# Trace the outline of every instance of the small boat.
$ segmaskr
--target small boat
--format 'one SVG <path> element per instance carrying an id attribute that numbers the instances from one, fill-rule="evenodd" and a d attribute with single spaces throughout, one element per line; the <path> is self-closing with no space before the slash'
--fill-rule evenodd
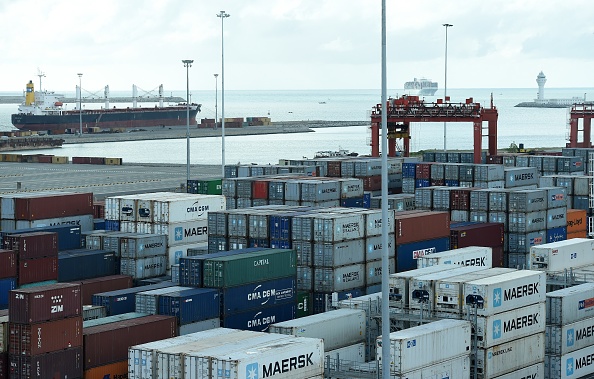
<path id="1" fill-rule="evenodd" d="M 319 151 L 315 153 L 314 159 L 317 158 L 329 158 L 348 157 L 355 157 L 359 155 L 358 153 L 354 152 L 349 152 L 351 151 L 345 149 L 339 148 L 339 150 L 335 151 Z"/>

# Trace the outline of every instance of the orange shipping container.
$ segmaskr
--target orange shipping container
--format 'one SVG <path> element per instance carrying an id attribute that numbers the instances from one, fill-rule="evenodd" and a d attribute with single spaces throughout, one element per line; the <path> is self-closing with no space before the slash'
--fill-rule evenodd
<path id="1" fill-rule="evenodd" d="M 570 233 L 567 234 L 567 239 L 580 238 L 587 238 L 587 233 L 584 229 L 584 231 L 581 231 Z"/>
<path id="2" fill-rule="evenodd" d="M 127 378 L 128 372 L 128 361 L 126 360 L 106 365 L 95 367 L 84 371 L 84 379 L 93 379 L 116 378 Z"/>
<path id="3" fill-rule="evenodd" d="M 587 231 L 587 221 L 586 210 L 578 209 L 567 209 L 567 233 L 568 235 L 575 232 Z"/>

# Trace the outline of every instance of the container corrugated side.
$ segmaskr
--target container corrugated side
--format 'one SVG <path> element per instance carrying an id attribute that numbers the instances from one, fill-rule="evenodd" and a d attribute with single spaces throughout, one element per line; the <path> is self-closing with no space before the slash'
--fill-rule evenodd
<path id="1" fill-rule="evenodd" d="M 313 267 L 313 283 L 314 291 L 319 292 L 327 292 L 342 291 L 365 286 L 365 264 L 356 264 L 337 267 Z"/>
<path id="2" fill-rule="evenodd" d="M 446 319 L 395 332 L 390 333 L 390 357 L 391 361 L 389 367 L 390 375 L 401 374 L 418 369 L 431 364 L 446 361 L 458 357 L 469 354 L 471 343 L 471 325 L 469 321 Z M 378 361 L 382 367 L 381 358 L 383 354 L 382 339 L 380 336 L 376 341 Z M 449 346 L 445 350 L 443 346 Z"/>
<path id="3" fill-rule="evenodd" d="M 159 296 L 158 301 L 158 314 L 176 316 L 178 320 L 178 325 L 183 325 L 214 318 L 220 317 L 220 293 L 219 289 L 196 288 L 171 292 Z"/>
<path id="4" fill-rule="evenodd" d="M 58 281 L 63 282 L 69 282 L 95 278 L 105 276 L 119 274 L 119 259 L 113 251 L 103 250 L 95 250 L 79 249 L 59 252 L 58 261 Z"/>
<path id="5" fill-rule="evenodd" d="M 84 379 L 90 379 L 121 378 L 128 378 L 128 360 L 117 362 L 92 368 L 84 371 L 83 375 Z"/>
<path id="6" fill-rule="evenodd" d="M 536 333 L 540 333 L 545 331 L 545 322 L 546 316 L 545 311 L 546 307 L 544 302 L 530 305 L 525 305 L 521 308 L 514 309 L 489 316 L 478 316 L 476 324 L 477 347 L 482 348 L 487 348 L 491 347 Z"/>
<path id="7" fill-rule="evenodd" d="M 44 354 L 30 356 L 16 355 L 10 355 L 10 364 L 11 378 L 18 379 L 47 378 L 81 378 L 83 374 L 83 351 L 82 347 L 74 347 L 66 349 L 55 351 Z"/>
<path id="8" fill-rule="evenodd" d="M 325 348 L 325 352 L 324 356 L 327 361 L 328 357 L 332 360 L 339 360 L 362 363 L 365 362 L 365 343 L 361 342 L 356 344 L 350 345 L 340 348 L 332 350 Z M 336 364 L 336 362 L 331 362 L 331 365 Z"/>
<path id="9" fill-rule="evenodd" d="M 539 363 L 525 367 L 520 368 L 513 372 L 500 376 L 496 379 L 512 379 L 525 378 L 530 379 L 545 378 L 545 367 L 544 362 L 539 362 Z"/>
<path id="10" fill-rule="evenodd" d="M 348 309 L 340 309 L 274 324 L 270 325 L 269 332 L 272 333 L 292 335 L 299 337 L 323 338 L 326 350 L 332 350 L 365 341 L 366 321 L 366 315 L 364 310 Z"/>
<path id="11" fill-rule="evenodd" d="M 365 229 L 365 220 L 363 214 L 325 213 L 319 213 L 313 220 L 313 239 L 317 242 L 335 242 L 352 239 L 359 239 L 364 237 Z"/>
<path id="12" fill-rule="evenodd" d="M 296 304 L 292 303 L 286 303 L 255 309 L 224 315 L 221 318 L 221 326 L 227 328 L 263 332 L 267 331 L 270 325 L 279 322 L 291 320 L 295 318 L 296 310 Z"/>
<path id="13" fill-rule="evenodd" d="M 484 247 L 472 246 L 436 253 L 428 254 L 418 258 L 417 261 L 418 268 L 422 268 L 428 266 L 442 264 L 453 264 L 465 266 L 480 266 L 486 268 L 492 268 L 492 249 L 489 247 Z"/>
<path id="14" fill-rule="evenodd" d="M 82 315 L 81 288 L 79 284 L 63 283 L 58 283 L 49 285 L 24 289 L 12 290 L 12 294 L 9 298 L 9 313 L 10 321 L 14 323 L 28 323 L 53 320 Z"/>
<path id="15" fill-rule="evenodd" d="M 322 243 L 318 242 L 313 244 L 313 265 L 319 267 L 335 267 L 365 262 L 364 239 L 355 239 L 353 240 L 340 241 L 331 243 Z"/>
<path id="16" fill-rule="evenodd" d="M 487 349 L 478 349 L 476 362 L 472 370 L 476 369 L 478 377 L 484 379 L 492 379 L 508 373 L 516 372 L 520 369 L 543 361 L 545 356 L 545 340 L 544 333 L 538 333 L 525 337 L 516 339 L 506 343 L 496 345 Z"/>
<path id="17" fill-rule="evenodd" d="M 592 254 L 594 247 L 594 240 L 583 238 L 576 238 L 568 240 L 560 241 L 531 247 L 530 252 L 530 265 L 531 269 L 543 270 L 549 272 L 555 272 L 562 271 L 566 269 L 590 265 L 594 265 L 594 254 Z"/>
<path id="18" fill-rule="evenodd" d="M 587 318 L 594 317 L 594 283 L 586 283 L 546 293 L 547 317 L 546 323 L 553 325 L 565 325 Z"/>
<path id="19" fill-rule="evenodd" d="M 93 305 L 98 305 L 105 306 L 106 310 L 108 316 L 131 312 L 134 312 L 135 306 L 135 294 L 139 292 L 147 291 L 160 288 L 168 287 L 172 287 L 174 283 L 168 282 L 163 282 L 161 283 L 124 289 L 94 294 L 93 297 Z"/>
<path id="20" fill-rule="evenodd" d="M 223 315 L 273 305 L 288 303 L 293 303 L 297 300 L 296 284 L 297 282 L 295 276 L 282 278 L 248 284 L 241 286 L 228 287 L 222 288 L 221 311 Z"/>
<path id="21" fill-rule="evenodd" d="M 120 262 L 120 273 L 123 275 L 129 275 L 137 279 L 142 279 L 161 276 L 165 275 L 168 261 L 168 257 L 164 256 L 158 256 L 136 259 L 122 258 Z"/>
<path id="22" fill-rule="evenodd" d="M 585 378 L 589 375 L 594 373 L 594 366 L 592 357 L 594 354 L 594 345 L 560 356 L 558 355 L 545 355 L 545 377 L 551 379 L 562 379 Z"/>
<path id="23" fill-rule="evenodd" d="M 82 310 L 83 321 L 97 319 L 106 317 L 106 310 L 104 306 L 83 305 L 83 312 Z"/>
<path id="24" fill-rule="evenodd" d="M 383 236 L 373 236 L 365 238 L 365 261 L 371 261 L 379 259 L 382 259 L 383 249 Z M 395 258 L 396 252 L 396 242 L 394 233 L 389 233 L 388 238 L 388 256 L 391 258 Z"/>
<path id="25" fill-rule="evenodd" d="M 416 269 L 418 268 L 417 260 L 424 255 L 433 253 L 446 251 L 450 249 L 450 237 L 442 237 L 440 238 L 432 239 L 396 245 L 397 272 L 401 272 Z"/>
<path id="26" fill-rule="evenodd" d="M 517 308 L 523 307 L 529 304 L 544 302 L 546 298 L 546 276 L 544 272 L 525 270 L 518 270 L 513 272 L 468 282 L 464 286 L 464 291 L 465 305 L 469 305 L 472 307 L 474 303 L 478 304 L 476 310 L 479 315 L 484 316 L 491 315 Z"/>
<path id="27" fill-rule="evenodd" d="M 433 239 L 443 237 L 449 237 L 450 221 L 450 217 L 449 212 L 426 211 L 420 212 L 408 211 L 411 213 L 405 212 L 395 212 L 395 234 L 397 244 L 403 244 L 425 240 Z M 419 227 L 421 224 L 423 227 Z"/>
<path id="28" fill-rule="evenodd" d="M 162 234 L 157 235 L 151 234 L 139 234 L 139 235 L 123 237 L 120 240 L 120 256 L 123 258 L 132 258 L 136 259 L 141 258 L 161 255 L 165 254 L 167 246 L 167 237 Z"/>
<path id="29" fill-rule="evenodd" d="M 36 220 L 59 217 L 83 215 L 86 214 L 93 214 L 93 193 L 49 193 L 47 196 L 41 197 L 32 196 L 27 198 L 15 198 L 15 220 Z"/>
<path id="30" fill-rule="evenodd" d="M 220 211 L 226 209 L 226 204 L 225 197 L 221 195 L 202 195 L 199 194 L 195 195 L 179 197 L 174 199 L 154 201 L 154 221 L 160 223 L 174 223 L 202 219 L 206 219 L 209 211 Z"/>
<path id="31" fill-rule="evenodd" d="M 17 278 L 17 282 L 19 286 L 26 284 L 35 283 L 58 279 L 58 256 L 53 257 L 49 257 L 24 260 L 19 260 L 19 274 Z"/>
<path id="32" fill-rule="evenodd" d="M 560 325 L 546 325 L 546 350 L 547 354 L 563 355 L 571 352 L 594 344 L 594 318 L 585 319 L 569 324 L 558 326 Z"/>
<path id="33" fill-rule="evenodd" d="M 175 286 L 171 287 L 167 287 L 159 289 L 156 289 L 144 292 L 139 292 L 135 294 L 135 311 L 138 312 L 150 314 L 157 314 L 159 307 L 159 302 L 158 298 L 162 295 L 173 292 L 183 290 L 187 290 L 192 288 L 190 287 Z"/>
<path id="34" fill-rule="evenodd" d="M 25 324 L 9 323 L 9 353 L 26 356 L 36 355 L 69 348 L 82 346 L 83 342 L 83 325 L 82 316 L 78 316 L 57 320 Z"/>
<path id="35" fill-rule="evenodd" d="M 17 220 L 15 223 L 15 229 L 22 229 L 43 227 L 56 226 L 78 226 L 81 228 L 81 232 L 91 231 L 94 227 L 94 219 L 93 214 L 86 214 L 86 215 L 46 218 L 38 220 Z"/>
<path id="36" fill-rule="evenodd" d="M 4 316 L 0 316 L 0 353 L 4 353 L 8 351 L 9 331 L 9 319 L 8 315 Z"/>
<path id="37" fill-rule="evenodd" d="M 420 369 L 401 374 L 391 374 L 389 379 L 414 379 L 437 378 L 467 378 L 470 376 L 471 364 L 471 359 L 467 354 L 453 359 L 438 363 L 431 364 Z M 348 371 L 361 371 L 361 366 L 365 367 L 364 365 L 351 367 Z M 370 363 L 366 363 L 367 367 L 369 367 Z M 357 374 L 353 373 L 354 378 Z M 371 366 L 376 367 L 371 364 Z"/>
<path id="38" fill-rule="evenodd" d="M 519 187 L 538 184 L 539 180 L 539 175 L 536 167 L 504 167 L 505 181 L 505 188 Z"/>

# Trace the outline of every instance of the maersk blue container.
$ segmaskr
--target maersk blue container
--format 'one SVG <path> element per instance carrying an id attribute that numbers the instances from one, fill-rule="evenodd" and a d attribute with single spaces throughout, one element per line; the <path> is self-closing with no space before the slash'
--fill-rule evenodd
<path id="1" fill-rule="evenodd" d="M 55 226 L 47 226 L 32 228 L 21 229 L 13 231 L 8 231 L 0 232 L 2 239 L 7 235 L 35 232 L 50 232 L 57 233 L 58 241 L 58 251 L 67 250 L 78 249 L 82 247 L 81 240 L 81 229 L 80 225 L 57 225 Z"/>
<path id="2" fill-rule="evenodd" d="M 266 332 L 271 324 L 291 320 L 295 318 L 296 312 L 296 303 L 292 302 L 268 307 L 264 307 L 243 312 L 240 312 L 222 316 L 220 326 L 226 328 L 254 331 Z"/>
<path id="3" fill-rule="evenodd" d="M 6 278 L 0 280 L 0 309 L 7 309 L 8 307 L 8 300 L 10 293 L 10 291 L 15 289 L 16 287 L 16 278 Z"/>
<path id="4" fill-rule="evenodd" d="M 228 251 L 224 251 L 213 253 L 189 257 L 181 257 L 179 265 L 180 272 L 179 276 L 180 280 L 179 286 L 183 286 L 202 287 L 202 282 L 203 278 L 202 269 L 204 260 L 212 258 L 221 257 L 244 253 L 264 250 L 264 247 L 251 247 L 253 248 L 240 249 Z"/>
<path id="5" fill-rule="evenodd" d="M 313 314 L 316 314 L 326 312 L 327 310 L 331 310 L 332 293 L 324 292 L 313 292 Z M 338 298 L 339 301 L 344 300 L 351 298 L 362 296 L 366 294 L 366 288 L 356 288 L 353 289 L 337 292 Z"/>
<path id="6" fill-rule="evenodd" d="M 220 315 L 220 296 L 219 289 L 209 288 L 197 288 L 186 290 L 176 291 L 159 296 L 158 314 L 165 315 L 176 316 L 178 320 L 178 325 L 184 325 L 209 319 L 218 318 Z"/>
<path id="7" fill-rule="evenodd" d="M 105 220 L 105 230 L 114 231 L 120 231 L 120 221 L 118 220 Z"/>
<path id="8" fill-rule="evenodd" d="M 95 250 L 79 249 L 77 250 L 60 251 L 58 255 L 58 282 L 65 282 L 88 279 L 112 275 L 116 275 L 120 273 L 119 260 L 113 251 L 105 250 Z"/>
<path id="9" fill-rule="evenodd" d="M 415 178 L 416 172 L 416 163 L 403 163 L 402 166 L 402 177 L 405 178 Z"/>
<path id="10" fill-rule="evenodd" d="M 341 206 L 343 207 L 358 208 L 370 208 L 365 206 L 366 205 L 365 200 L 365 196 L 362 197 L 350 198 L 345 199 L 341 199 Z M 370 201 L 369 199 L 369 203 L 370 205 Z"/>
<path id="11" fill-rule="evenodd" d="M 240 286 L 223 288 L 221 294 L 222 299 L 221 304 L 221 314 L 226 315 L 234 313 L 243 312 L 252 309 L 288 303 L 296 303 L 296 276 L 283 278 Z"/>
<path id="12" fill-rule="evenodd" d="M 546 230 L 546 243 L 550 243 L 565 240 L 567 239 L 567 227 L 556 227 L 558 228 L 553 228 Z"/>
<path id="13" fill-rule="evenodd" d="M 145 286 L 134 287 L 120 290 L 111 291 L 95 294 L 93 295 L 92 300 L 93 305 L 105 307 L 107 316 L 116 315 L 135 311 L 135 294 L 141 292 L 173 286 L 173 283 L 169 282 L 163 282 L 161 283 Z"/>
<path id="14" fill-rule="evenodd" d="M 417 258 L 422 255 L 450 250 L 450 238 L 447 237 L 415 242 L 396 246 L 396 272 L 408 271 L 417 268 Z"/>

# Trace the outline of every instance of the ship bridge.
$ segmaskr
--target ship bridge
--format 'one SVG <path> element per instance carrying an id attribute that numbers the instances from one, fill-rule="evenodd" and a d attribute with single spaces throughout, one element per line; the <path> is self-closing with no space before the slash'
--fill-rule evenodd
<path id="1" fill-rule="evenodd" d="M 488 137 L 488 155 L 497 155 L 497 123 L 498 115 L 497 110 L 493 105 L 492 98 L 490 108 L 481 107 L 480 103 L 475 103 L 471 97 L 463 103 L 451 103 L 447 97 L 445 103 L 441 98 L 433 103 L 426 103 L 417 96 L 405 95 L 397 99 L 389 99 L 386 104 L 388 137 L 388 156 L 396 156 L 396 139 L 403 139 L 403 156 L 410 156 L 410 122 L 473 122 L 474 156 L 474 163 L 481 163 L 482 137 Z M 371 156 L 380 157 L 379 146 L 382 114 L 383 108 L 381 103 L 372 108 L 371 119 Z M 483 122 L 487 122 L 487 127 L 483 127 Z"/>

